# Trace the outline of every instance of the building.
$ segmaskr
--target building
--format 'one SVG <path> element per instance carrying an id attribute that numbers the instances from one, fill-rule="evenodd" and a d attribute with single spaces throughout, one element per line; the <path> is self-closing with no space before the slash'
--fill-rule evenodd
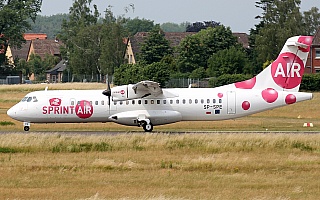
<path id="1" fill-rule="evenodd" d="M 32 54 L 38 55 L 43 59 L 48 55 L 57 56 L 61 61 L 61 57 L 60 48 L 63 43 L 57 40 L 47 39 L 47 35 L 43 33 L 26 33 L 25 35 L 24 33 L 24 38 L 27 42 L 23 44 L 22 43 L 21 48 L 12 47 L 8 46 L 6 54 L 8 61 L 10 65 L 15 66 L 15 62 L 18 60 L 23 59 L 26 61 L 29 61 Z M 52 82 L 60 82 L 60 78 L 57 76 L 60 74 L 56 74 L 56 79 L 54 79 L 54 75 L 49 79 L 47 80 L 55 80 Z M 34 76 L 33 75 L 28 79 L 33 80 L 34 80 Z"/>
<path id="2" fill-rule="evenodd" d="M 307 62 L 306 66 L 305 73 L 320 73 L 320 27 L 319 27 L 314 36 L 310 51 Z"/>
<path id="3" fill-rule="evenodd" d="M 127 47 L 125 57 L 128 61 L 129 64 L 135 64 L 137 61 L 137 56 L 140 52 L 141 46 L 143 43 L 147 38 L 149 33 L 147 32 L 139 32 L 134 35 L 134 36 L 125 41 L 127 42 Z M 196 34 L 196 32 L 165 32 L 165 37 L 170 43 L 171 47 L 177 47 L 183 39 L 190 35 Z M 244 48 L 249 48 L 249 42 L 248 35 L 245 33 L 233 33 L 233 34 L 237 39 L 239 43 L 243 45 Z"/>
<path id="4" fill-rule="evenodd" d="M 54 68 L 46 71 L 46 77 L 48 82 L 51 83 L 55 83 L 62 82 L 63 80 L 63 72 L 66 68 L 65 60 L 61 60 Z"/>

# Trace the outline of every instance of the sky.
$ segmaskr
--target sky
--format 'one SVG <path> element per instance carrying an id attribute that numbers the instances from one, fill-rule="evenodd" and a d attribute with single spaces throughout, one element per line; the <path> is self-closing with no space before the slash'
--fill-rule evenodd
<path id="1" fill-rule="evenodd" d="M 134 18 L 136 17 L 148 19 L 161 24 L 167 22 L 180 23 L 184 22 L 211 21 L 211 20 L 219 22 L 226 26 L 229 26 L 233 32 L 244 32 L 249 33 L 249 29 L 254 28 L 254 25 L 259 23 L 259 21 L 253 18 L 261 13 L 261 9 L 255 7 L 255 2 L 258 0 L 92 0 L 92 4 L 96 4 L 101 14 L 110 5 L 112 6 L 112 10 L 115 16 L 123 15 L 126 17 Z M 41 15 L 46 15 L 48 16 L 60 13 L 68 13 L 70 8 L 75 0 L 43 0 Z M 300 11 L 305 11 L 310 10 L 311 7 L 318 7 L 320 10 L 320 0 L 301 0 Z M 133 3 L 135 9 L 126 13 L 124 9 Z"/>

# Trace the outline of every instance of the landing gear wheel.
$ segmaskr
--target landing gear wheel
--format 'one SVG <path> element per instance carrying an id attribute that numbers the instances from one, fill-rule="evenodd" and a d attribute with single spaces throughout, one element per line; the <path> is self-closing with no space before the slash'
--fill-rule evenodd
<path id="1" fill-rule="evenodd" d="M 145 123 L 144 125 L 143 123 L 143 128 L 145 132 L 152 132 L 153 128 L 153 126 L 150 122 L 149 124 Z"/>
<path id="2" fill-rule="evenodd" d="M 28 126 L 24 126 L 24 131 L 29 131 L 30 129 L 30 127 Z"/>

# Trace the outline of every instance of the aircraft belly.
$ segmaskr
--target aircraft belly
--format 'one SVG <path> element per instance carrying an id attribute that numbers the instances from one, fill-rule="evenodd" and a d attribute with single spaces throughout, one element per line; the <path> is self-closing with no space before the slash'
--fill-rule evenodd
<path id="1" fill-rule="evenodd" d="M 119 113 L 117 113 L 109 117 L 110 120 L 116 123 L 118 123 L 124 125 L 129 125 L 133 126 L 138 125 L 138 119 L 141 118 L 145 118 L 150 120 L 153 125 L 160 125 L 172 123 L 177 122 L 182 120 L 182 116 L 181 115 L 178 111 L 166 110 L 135 110 L 133 111 L 127 111 Z"/>

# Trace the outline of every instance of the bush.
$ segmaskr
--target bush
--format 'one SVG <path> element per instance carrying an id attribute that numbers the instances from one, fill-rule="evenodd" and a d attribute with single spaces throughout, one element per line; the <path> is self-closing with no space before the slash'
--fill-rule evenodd
<path id="1" fill-rule="evenodd" d="M 302 90 L 309 91 L 320 91 L 320 74 L 316 73 L 318 74 L 305 74 L 303 77 L 302 82 L 300 86 L 301 91 Z"/>
<path id="2" fill-rule="evenodd" d="M 215 78 L 210 78 L 209 82 L 209 86 L 212 87 L 217 87 L 233 83 L 242 81 L 247 80 L 252 78 L 252 75 L 236 74 L 225 74 Z"/>

